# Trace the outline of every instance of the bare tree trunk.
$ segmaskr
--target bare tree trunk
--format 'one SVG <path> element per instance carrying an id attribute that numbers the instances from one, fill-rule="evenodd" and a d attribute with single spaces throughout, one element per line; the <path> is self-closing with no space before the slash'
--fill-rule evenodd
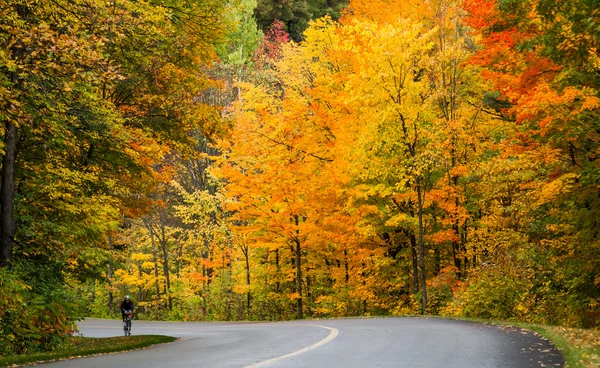
<path id="1" fill-rule="evenodd" d="M 411 231 L 406 231 L 410 241 L 411 252 L 413 288 L 413 293 L 416 294 L 419 292 L 419 276 L 418 257 L 417 242 L 415 234 Z"/>
<path id="2" fill-rule="evenodd" d="M 203 261 L 202 266 L 202 272 L 203 276 L 202 289 L 203 312 L 203 316 L 206 317 L 208 313 L 208 305 L 207 296 L 210 291 L 211 281 L 213 271 L 211 267 L 206 267 L 206 265 Z M 213 258 L 213 254 L 210 247 L 210 243 L 208 238 L 205 234 L 203 236 L 204 247 L 202 255 L 202 259 L 207 259 L 212 262 Z"/>
<path id="3" fill-rule="evenodd" d="M 163 255 L 163 270 L 165 278 L 165 294 L 167 295 L 168 305 L 169 310 L 172 310 L 172 298 L 170 292 L 170 280 L 169 263 L 167 243 L 165 228 L 166 228 L 166 223 L 165 214 L 163 208 L 159 212 L 161 231 L 160 243 Z"/>
<path id="4" fill-rule="evenodd" d="M 5 135 L 4 146 L 5 154 L 2 163 L 2 173 L 0 193 L 0 206 L 1 210 L 0 229 L 0 245 L 1 249 L 0 258 L 0 266 L 5 267 L 10 265 L 12 258 L 14 234 L 14 211 L 15 181 L 14 172 L 16 163 L 17 149 L 17 129 L 14 123 L 7 120 L 5 124 Z"/>
<path id="5" fill-rule="evenodd" d="M 301 245 L 299 237 L 299 230 L 297 227 L 296 232 L 296 237 L 294 240 L 296 247 L 295 246 L 296 256 L 296 277 L 298 298 L 297 301 L 297 318 L 302 320 L 303 316 L 303 311 L 302 288 L 302 275 L 301 260 L 302 262 L 301 255 Z M 299 226 L 299 216 L 294 214 L 294 218 L 296 226 Z"/>
<path id="6" fill-rule="evenodd" d="M 112 312 L 114 300 L 113 299 L 112 287 L 113 267 L 112 253 L 114 249 L 113 239 L 111 234 L 109 234 L 108 237 L 109 248 L 110 254 L 110 258 L 108 264 L 107 278 L 107 282 L 109 287 L 108 296 L 108 301 L 107 306 L 110 312 L 111 310 Z"/>
<path id="7" fill-rule="evenodd" d="M 301 257 L 301 244 L 298 238 L 295 240 L 296 246 L 296 271 L 297 291 L 298 295 L 297 304 L 297 319 L 303 319 L 303 311 L 302 288 L 302 280 Z"/>
<path id="8" fill-rule="evenodd" d="M 92 280 L 91 289 L 91 296 L 90 301 L 92 305 L 93 305 L 95 301 L 96 285 L 96 280 L 95 276 Z"/>
<path id="9" fill-rule="evenodd" d="M 343 253 L 344 255 L 345 281 L 346 288 L 348 286 L 350 275 L 349 276 L 349 271 L 348 254 L 347 249 L 344 249 Z"/>
<path id="10" fill-rule="evenodd" d="M 462 280 L 466 279 L 468 272 L 469 266 L 470 268 L 469 259 L 466 250 L 467 239 L 468 229 L 469 224 L 468 220 L 465 220 L 463 227 L 463 233 L 458 235 L 460 235 L 460 248 L 463 253 L 463 259 L 464 261 L 463 266 L 463 270 L 461 274 Z"/>
<path id="11" fill-rule="evenodd" d="M 426 314 L 427 304 L 426 274 L 425 263 L 424 259 L 425 257 L 424 253 L 423 236 L 423 203 L 421 183 L 421 179 L 417 178 L 416 184 L 417 188 L 418 214 L 418 246 L 419 264 L 421 281 L 422 303 L 422 315 Z"/>
<path id="12" fill-rule="evenodd" d="M 309 275 L 310 270 L 307 266 L 306 273 L 306 282 L 305 291 L 307 298 L 307 303 L 305 303 L 306 314 L 310 317 L 312 316 L 312 309 L 311 307 L 313 303 L 313 299 L 311 279 Z"/>
<path id="13" fill-rule="evenodd" d="M 152 217 L 148 217 L 147 219 L 143 219 L 144 224 L 145 224 L 149 234 L 151 241 L 153 261 L 154 265 L 155 283 L 155 293 L 156 291 L 155 299 L 157 302 L 157 307 L 161 308 L 159 304 L 160 295 L 159 274 L 158 270 L 157 251 L 155 241 L 155 235 L 153 225 Z"/>
<path id="14" fill-rule="evenodd" d="M 249 249 L 248 245 L 244 244 L 240 246 L 245 259 L 245 261 L 246 283 L 248 288 L 246 305 L 248 317 L 250 315 L 251 303 L 251 294 L 250 290 L 251 280 L 250 275 L 249 254 Z"/>
<path id="15" fill-rule="evenodd" d="M 17 126 L 9 117 L 5 117 L 4 156 L 2 161 L 0 191 L 0 267 L 9 267 L 12 261 L 14 237 L 15 233 L 14 218 L 15 176 L 15 170 L 18 151 L 17 142 L 18 137 Z M 9 73 L 9 80 L 16 90 L 20 90 L 24 87 L 22 81 L 19 77 L 19 70 L 14 70 Z M 18 60 L 22 59 L 26 51 L 22 46 L 13 46 L 11 51 L 13 59 Z M 21 19 L 26 19 L 30 11 L 27 5 L 15 5 L 18 14 Z"/>
<path id="16" fill-rule="evenodd" d="M 180 279 L 181 275 L 181 268 L 183 252 L 183 243 L 180 241 L 178 241 L 179 246 L 177 250 L 177 254 L 176 271 L 176 279 Z"/>
<path id="17" fill-rule="evenodd" d="M 453 240 L 452 243 L 454 262 L 455 266 L 457 270 L 457 278 L 461 281 L 464 277 L 463 272 L 463 268 L 462 259 L 464 256 L 461 243 L 459 241 Z M 458 215 L 459 214 L 455 213 L 455 219 L 452 226 L 456 236 L 459 237 L 460 233 L 460 228 L 458 220 Z M 455 188 L 459 187 L 458 186 L 458 178 L 459 177 L 455 176 L 452 178 L 452 182 Z M 454 149 L 452 149 L 452 165 L 454 168 L 455 162 L 454 153 Z M 458 197 L 454 199 L 456 208 L 460 205 Z"/>
<path id="18" fill-rule="evenodd" d="M 276 287 L 275 291 L 278 293 L 279 293 L 281 288 L 280 279 L 280 264 L 279 253 L 279 249 L 275 249 L 275 262 L 277 275 L 276 280 Z"/>
<path id="19" fill-rule="evenodd" d="M 362 263 L 362 267 L 361 272 L 362 282 L 363 288 L 364 286 L 366 290 L 366 275 L 367 277 L 366 269 L 366 265 L 363 261 Z M 367 315 L 367 300 L 363 298 L 362 300 L 362 304 L 363 314 L 366 315 Z"/>

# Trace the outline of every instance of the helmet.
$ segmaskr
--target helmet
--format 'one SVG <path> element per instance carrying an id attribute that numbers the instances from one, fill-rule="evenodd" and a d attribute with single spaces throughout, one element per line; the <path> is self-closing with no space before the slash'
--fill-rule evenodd
<path id="1" fill-rule="evenodd" d="M 131 298 L 127 295 L 126 297 L 125 295 L 125 299 L 128 300 Z"/>

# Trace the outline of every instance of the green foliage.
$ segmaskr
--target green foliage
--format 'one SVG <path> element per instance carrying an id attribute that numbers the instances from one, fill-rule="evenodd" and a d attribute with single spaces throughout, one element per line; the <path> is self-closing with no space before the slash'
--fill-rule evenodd
<path id="1" fill-rule="evenodd" d="M 227 15 L 230 19 L 231 28 L 227 30 L 223 40 L 216 50 L 221 60 L 223 65 L 236 66 L 242 66 L 250 62 L 254 51 L 258 48 L 260 40 L 262 36 L 261 32 L 258 28 L 254 16 L 254 11 L 257 5 L 256 0 L 234 0 L 229 2 L 227 11 Z"/>
<path id="2" fill-rule="evenodd" d="M 265 33 L 276 19 L 284 23 L 287 31 L 295 41 L 300 41 L 304 38 L 303 33 L 308 26 L 310 20 L 317 19 L 327 15 L 336 20 L 340 17 L 342 9 L 348 5 L 349 0 L 294 0 L 290 1 L 284 0 L 258 0 L 257 7 L 255 13 L 258 24 Z"/>
<path id="3" fill-rule="evenodd" d="M 61 345 L 72 332 L 75 327 L 73 318 L 80 316 L 73 308 L 76 303 L 76 296 L 60 289 L 60 285 L 52 280 L 52 272 L 48 269 L 40 271 L 39 268 L 45 267 L 35 267 L 38 272 L 32 273 L 21 270 L 20 273 L 3 268 L 0 269 L 0 292 L 5 296 L 0 306 L 0 332 L 4 338 L 0 342 L 0 356 L 4 356 L 18 354 L 51 350 Z M 51 277 L 41 280 L 36 277 Z M 27 278 L 28 284 L 22 281 Z"/>
<path id="4" fill-rule="evenodd" d="M 464 289 L 456 292 L 448 308 L 442 312 L 450 315 L 452 310 L 459 310 L 458 314 L 481 318 L 573 326 L 590 326 L 589 323 L 595 323 L 597 317 L 588 313 L 595 303 L 588 279 L 581 278 L 581 270 L 573 270 L 568 262 L 556 263 L 555 250 L 541 247 L 530 243 L 512 242 L 507 248 L 497 249 L 493 259 L 470 270 L 468 283 Z"/>
<path id="5" fill-rule="evenodd" d="M 209 313 L 208 318 L 210 320 L 223 320 L 227 321 L 236 320 L 241 320 L 246 319 L 246 312 L 244 304 L 244 296 L 233 292 L 233 287 L 230 270 L 222 269 L 219 274 L 206 297 L 207 297 L 207 309 Z"/>
<path id="6" fill-rule="evenodd" d="M 15 168 L 14 191 L 1 206 L 14 208 L 15 234 L 6 234 L 15 243 L 8 247 L 3 244 L 2 262 L 12 257 L 11 270 L 2 270 L 2 294 L 10 295 L 2 309 L 2 353 L 28 352 L 53 349 L 67 336 L 73 322 L 90 312 L 89 302 L 108 303 L 95 295 L 96 280 L 106 277 L 108 266 L 120 263 L 111 238 L 119 225 L 125 226 L 125 215 L 143 213 L 159 200 L 146 193 L 168 180 L 169 173 L 167 156 L 190 153 L 195 142 L 192 133 L 202 129 L 207 135 L 216 134 L 221 129 L 219 112 L 198 99 L 202 92 L 213 85 L 203 70 L 215 59 L 215 48 L 226 28 L 222 1 L 210 0 L 147 2 L 123 1 L 112 3 L 101 1 L 43 1 L 27 2 L 8 0 L 0 9 L 0 121 L 2 128 L 16 126 L 18 145 L 15 162 L 5 162 L 1 169 L 4 180 L 13 164 Z M 118 295 L 112 284 L 105 289 Z M 3 179 L 2 194 L 9 187 Z M 170 245 L 161 243 L 167 251 Z"/>

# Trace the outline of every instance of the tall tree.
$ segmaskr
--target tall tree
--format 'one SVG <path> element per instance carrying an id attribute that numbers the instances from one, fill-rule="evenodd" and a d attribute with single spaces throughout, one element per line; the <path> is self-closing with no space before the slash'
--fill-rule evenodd
<path id="1" fill-rule="evenodd" d="M 9 1 L 0 6 L 0 118 L 4 127 L 1 199 L 2 223 L 0 227 L 1 267 L 11 264 L 30 282 L 32 296 L 46 293 L 47 299 L 68 304 L 60 295 L 67 274 L 73 273 L 79 278 L 97 278 L 100 269 L 105 267 L 108 257 L 106 235 L 115 230 L 123 212 L 136 211 L 136 194 L 145 190 L 154 180 L 154 166 L 168 151 L 188 151 L 191 130 L 202 129 L 208 136 L 221 130 L 220 115 L 216 109 L 200 102 L 196 97 L 212 83 L 201 70 L 214 59 L 214 44 L 223 32 L 222 4 L 218 1 L 199 0 L 182 3 L 177 1 L 157 3 L 86 1 Z"/>
<path id="2" fill-rule="evenodd" d="M 303 32 L 309 26 L 309 21 L 320 18 L 327 15 L 334 19 L 338 19 L 341 16 L 342 10 L 348 4 L 348 0 L 330 0 L 326 1 L 320 0 L 258 0 L 258 4 L 255 11 L 256 18 L 258 24 L 265 32 L 276 19 L 284 23 L 287 31 L 295 41 L 299 41 L 303 39 Z"/>
<path id="3" fill-rule="evenodd" d="M 549 261 L 534 260 L 547 266 L 559 263 L 563 266 L 552 272 L 537 275 L 543 279 L 539 283 L 555 283 L 556 289 L 551 293 L 531 287 L 531 294 L 537 294 L 537 301 L 533 296 L 530 309 L 545 310 L 541 295 L 551 298 L 558 295 L 566 277 L 581 280 L 573 297 L 580 306 L 596 303 L 598 296 L 587 270 L 596 268 L 595 255 L 599 250 L 597 239 L 590 235 L 598 233 L 597 209 L 598 145 L 598 112 L 599 106 L 597 65 L 598 56 L 591 51 L 598 45 L 599 34 L 592 24 L 597 23 L 597 3 L 593 1 L 580 1 L 565 3 L 550 1 L 479 2 L 467 1 L 465 5 L 470 14 L 469 23 L 482 37 L 480 52 L 472 59 L 473 63 L 484 67 L 484 76 L 492 82 L 497 91 L 495 105 L 502 116 L 511 121 L 508 139 L 501 152 L 505 160 L 525 162 L 524 169 L 533 162 L 535 176 L 523 170 L 520 176 L 516 174 L 507 177 L 519 180 L 521 184 L 507 188 L 502 197 L 507 217 L 512 218 L 505 229 L 515 231 L 529 244 L 536 244 Z M 532 201 L 526 190 L 517 189 L 538 188 L 539 201 L 532 205 L 513 206 L 522 201 Z M 588 256 L 570 257 L 570 249 L 573 239 L 577 239 L 578 251 Z M 514 248 L 523 249 L 523 244 L 520 240 Z M 554 275 L 551 282 L 542 278 Z M 520 227 L 528 223 L 528 231 Z M 497 178 L 501 183 L 507 179 Z"/>

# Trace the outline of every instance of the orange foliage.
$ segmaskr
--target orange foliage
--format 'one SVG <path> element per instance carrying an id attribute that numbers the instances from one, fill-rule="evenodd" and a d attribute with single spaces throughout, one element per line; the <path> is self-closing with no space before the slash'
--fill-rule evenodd
<path id="1" fill-rule="evenodd" d="M 391 23 L 396 21 L 400 18 L 406 18 L 413 17 L 418 21 L 431 15 L 432 7 L 426 2 L 419 0 L 408 0 L 404 1 L 388 0 L 351 0 L 345 15 L 340 21 L 343 23 L 349 22 L 351 20 L 362 20 L 366 19 L 381 23 Z"/>

